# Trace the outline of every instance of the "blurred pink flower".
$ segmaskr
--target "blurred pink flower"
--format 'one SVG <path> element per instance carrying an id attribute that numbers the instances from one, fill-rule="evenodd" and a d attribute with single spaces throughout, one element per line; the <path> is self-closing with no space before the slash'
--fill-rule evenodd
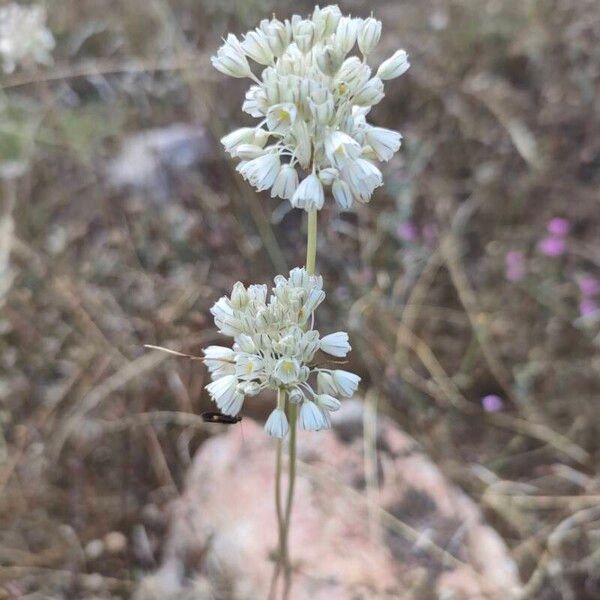
<path id="1" fill-rule="evenodd" d="M 564 254 L 566 250 L 566 243 L 564 239 L 560 237 L 549 236 L 540 241 L 538 246 L 539 250 L 545 255 L 549 257 L 556 257 L 560 256 Z"/>
<path id="2" fill-rule="evenodd" d="M 600 305 L 594 300 L 590 298 L 585 298 L 580 302 L 579 307 L 580 315 L 583 317 L 587 317 L 594 314 L 598 313 L 600 310 Z"/>
<path id="3" fill-rule="evenodd" d="M 491 394 L 482 398 L 481 402 L 483 407 L 486 412 L 497 412 L 503 409 L 504 404 L 502 399 L 499 395 Z"/>
<path id="4" fill-rule="evenodd" d="M 565 218 L 555 217 L 548 222 L 547 227 L 547 231 L 553 236 L 564 237 L 568 235 L 571 229 L 571 224 L 569 220 Z"/>
<path id="5" fill-rule="evenodd" d="M 594 296 L 600 294 L 600 281 L 592 276 L 583 276 L 578 282 L 579 287 L 581 294 L 585 297 L 589 297 Z"/>
<path id="6" fill-rule="evenodd" d="M 525 258 L 522 252 L 513 250 L 506 253 L 505 260 L 505 277 L 508 281 L 515 282 L 522 280 L 526 274 Z"/>
<path id="7" fill-rule="evenodd" d="M 418 235 L 417 229 L 413 223 L 409 221 L 400 224 L 397 229 L 397 234 L 399 238 L 406 242 L 416 242 Z"/>

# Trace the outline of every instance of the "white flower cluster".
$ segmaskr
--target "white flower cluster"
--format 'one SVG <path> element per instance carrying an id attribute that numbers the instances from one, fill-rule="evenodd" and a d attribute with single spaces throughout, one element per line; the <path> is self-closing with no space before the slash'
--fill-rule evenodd
<path id="1" fill-rule="evenodd" d="M 321 337 L 318 331 L 312 328 L 313 313 L 325 298 L 321 277 L 309 275 L 304 268 L 294 268 L 287 278 L 278 274 L 269 299 L 267 285 L 251 285 L 247 288 L 239 281 L 234 286 L 230 297 L 221 297 L 211 310 L 220 333 L 234 338 L 233 348 L 214 346 L 206 347 L 204 361 L 211 374 L 212 382 L 205 387 L 223 414 L 236 415 L 240 410 L 246 396 L 253 396 L 266 389 L 283 392 L 291 403 L 300 405 L 299 422 L 302 429 L 314 431 L 330 427 L 329 412 L 340 408 L 339 397 L 352 397 L 361 379 L 356 375 L 345 370 L 320 368 L 313 361 L 318 350 L 335 357 L 345 357 L 351 349 L 346 332 L 339 332 Z M 270 435 L 282 438 L 288 433 L 288 423 L 283 405 L 280 401 L 267 420 L 265 428 Z"/>
<path id="2" fill-rule="evenodd" d="M 381 22 L 371 17 L 366 19 L 343 16 L 338 6 L 316 7 L 310 20 L 296 15 L 283 22 L 275 18 L 262 21 L 258 28 L 245 34 L 241 42 L 233 33 L 229 35 L 212 60 L 214 67 L 228 76 L 251 79 L 256 83 L 247 90 L 243 110 L 260 121 L 256 127 L 245 127 L 234 131 L 221 139 L 226 149 L 232 156 L 242 159 L 237 169 L 258 191 L 270 189 L 272 197 L 288 198 L 293 206 L 307 210 L 321 209 L 324 202 L 324 186 L 331 186 L 333 196 L 341 209 L 349 209 L 354 201 L 369 202 L 374 189 L 382 185 L 382 175 L 374 161 L 388 161 L 400 147 L 401 135 L 395 131 L 369 125 L 366 120 L 368 113 L 384 96 L 384 80 L 400 77 L 409 67 L 407 52 L 400 50 L 381 64 L 374 75 L 366 62 L 381 37 Z M 263 68 L 260 79 L 252 72 L 248 58 Z M 361 56 L 348 56 L 356 45 Z M 304 175 L 300 182 L 297 166 Z"/>
<path id="3" fill-rule="evenodd" d="M 18 65 L 30 65 L 34 63 L 51 64 L 51 52 L 55 45 L 54 37 L 51 32 L 46 26 L 46 13 L 43 7 L 37 6 L 21 6 L 15 3 L 11 3 L 0 7 L 0 55 L 4 72 L 12 73 Z"/>

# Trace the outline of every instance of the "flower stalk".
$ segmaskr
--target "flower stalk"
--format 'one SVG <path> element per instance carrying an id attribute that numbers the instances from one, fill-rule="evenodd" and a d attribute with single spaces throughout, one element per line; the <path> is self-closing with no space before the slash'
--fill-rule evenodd
<path id="1" fill-rule="evenodd" d="M 289 460 L 288 473 L 288 485 L 285 515 L 282 521 L 281 510 L 281 499 L 280 495 L 282 474 L 281 467 L 282 444 L 278 443 L 276 462 L 276 507 L 279 523 L 279 549 L 281 565 L 284 569 L 285 579 L 285 590 L 289 589 L 291 568 L 289 556 L 289 536 L 294 496 L 296 473 L 296 448 L 297 426 L 297 404 L 288 403 L 288 417 L 290 432 L 288 451 Z M 307 245 L 306 270 L 309 275 L 314 275 L 316 270 L 317 232 L 317 210 L 308 211 L 307 232 Z"/>
<path id="2" fill-rule="evenodd" d="M 240 160 L 236 170 L 258 191 L 270 191 L 270 196 L 288 200 L 293 207 L 307 211 L 306 267 L 291 270 L 288 277 L 277 275 L 270 293 L 266 285 L 235 285 L 230 297 L 223 296 L 211 310 L 220 333 L 233 338 L 233 347 L 211 346 L 205 350 L 205 362 L 213 380 L 205 387 L 223 414 L 238 415 L 246 399 L 268 390 L 277 394 L 277 405 L 264 424 L 266 432 L 277 439 L 274 488 L 278 527 L 278 558 L 272 579 L 270 598 L 275 592 L 281 571 L 285 578 L 282 598 L 288 598 L 291 582 L 289 540 L 295 488 L 297 453 L 297 428 L 315 432 L 331 426 L 330 413 L 340 408 L 340 399 L 352 397 L 361 378 L 348 371 L 323 367 L 322 355 L 343 359 L 351 349 L 347 333 L 339 331 L 322 336 L 314 327 L 314 313 L 325 297 L 322 277 L 316 275 L 317 235 L 317 212 L 323 208 L 326 196 L 331 196 L 342 211 L 369 202 L 375 190 L 383 184 L 383 176 L 376 163 L 389 161 L 401 146 L 401 133 L 369 124 L 367 118 L 372 108 L 384 98 L 384 82 L 402 75 L 410 67 L 406 51 L 399 49 L 375 71 L 367 63 L 381 37 L 382 23 L 373 17 L 365 19 L 343 16 L 338 5 L 316 7 L 307 20 L 295 14 L 290 20 L 266 19 L 240 39 L 230 33 L 211 61 L 217 70 L 231 77 L 252 80 L 241 109 L 258 120 L 256 125 L 235 130 L 221 139 L 227 153 Z M 283 439 L 288 437 L 288 471 L 286 497 L 283 503 Z"/>
<path id="3" fill-rule="evenodd" d="M 307 235 L 307 245 L 306 266 L 306 270 L 309 275 L 314 275 L 316 270 L 317 233 L 317 210 L 313 209 L 308 212 Z"/>

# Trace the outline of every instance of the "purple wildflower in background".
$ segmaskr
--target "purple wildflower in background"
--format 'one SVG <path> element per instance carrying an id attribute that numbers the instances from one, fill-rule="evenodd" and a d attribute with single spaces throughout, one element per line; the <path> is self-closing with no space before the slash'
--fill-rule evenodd
<path id="1" fill-rule="evenodd" d="M 503 409 L 504 404 L 502 399 L 500 396 L 493 394 L 484 396 L 481 401 L 483 408 L 486 412 L 497 412 Z"/>
<path id="2" fill-rule="evenodd" d="M 568 235 L 571 229 L 571 224 L 568 219 L 559 217 L 555 217 L 548 222 L 547 227 L 547 231 L 553 236 L 564 237 Z"/>
<path id="3" fill-rule="evenodd" d="M 587 275 L 583 277 L 578 281 L 578 285 L 582 296 L 589 298 L 590 297 L 600 294 L 600 281 L 592 276 Z"/>
<path id="4" fill-rule="evenodd" d="M 525 256 L 522 252 L 513 250 L 506 253 L 505 260 L 505 277 L 507 281 L 514 282 L 522 281 L 526 274 Z"/>
<path id="5" fill-rule="evenodd" d="M 416 241 L 418 236 L 417 229 L 413 223 L 409 221 L 400 224 L 397 229 L 397 234 L 400 239 L 406 242 L 412 243 Z"/>
<path id="6" fill-rule="evenodd" d="M 538 247 L 541 253 L 549 257 L 556 257 L 560 256 L 564 254 L 566 250 L 566 243 L 564 239 L 560 237 L 548 236 L 540 241 Z"/>
<path id="7" fill-rule="evenodd" d="M 581 317 L 588 317 L 592 315 L 599 314 L 600 307 L 596 301 L 590 298 L 584 298 L 579 305 L 579 309 Z"/>

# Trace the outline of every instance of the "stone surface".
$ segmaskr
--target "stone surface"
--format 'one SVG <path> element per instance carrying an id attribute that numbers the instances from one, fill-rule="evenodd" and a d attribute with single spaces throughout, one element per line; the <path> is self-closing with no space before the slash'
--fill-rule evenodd
<path id="1" fill-rule="evenodd" d="M 368 452 L 370 462 L 376 456 L 376 464 L 370 469 L 364 455 L 362 403 L 348 401 L 337 416 L 334 431 L 299 434 L 299 467 L 291 534 L 291 549 L 294 572 L 291 600 L 351 600 L 381 598 L 508 599 L 516 596 L 520 586 L 515 566 L 500 536 L 483 522 L 477 506 L 462 492 L 451 485 L 411 439 L 385 417 L 377 419 L 376 454 Z M 276 545 L 277 531 L 273 504 L 274 442 L 265 435 L 260 425 L 246 419 L 242 425 L 230 428 L 206 442 L 197 453 L 181 498 L 172 506 L 171 525 L 161 568 L 142 582 L 136 594 L 137 600 L 199 598 L 243 600 L 266 598 L 273 567 L 270 555 Z M 459 559 L 460 563 L 431 550 L 430 541 Z M 406 534 L 406 524 L 416 531 L 416 536 Z"/>
<path id="2" fill-rule="evenodd" d="M 182 175 L 205 163 L 212 163 L 216 158 L 214 143 L 206 128 L 180 123 L 166 127 L 153 129 L 130 135 L 124 139 L 119 153 L 107 166 L 107 180 L 111 186 L 119 188 L 125 187 L 142 190 L 159 200 L 168 197 L 172 186 L 172 179 L 180 179 Z"/>

